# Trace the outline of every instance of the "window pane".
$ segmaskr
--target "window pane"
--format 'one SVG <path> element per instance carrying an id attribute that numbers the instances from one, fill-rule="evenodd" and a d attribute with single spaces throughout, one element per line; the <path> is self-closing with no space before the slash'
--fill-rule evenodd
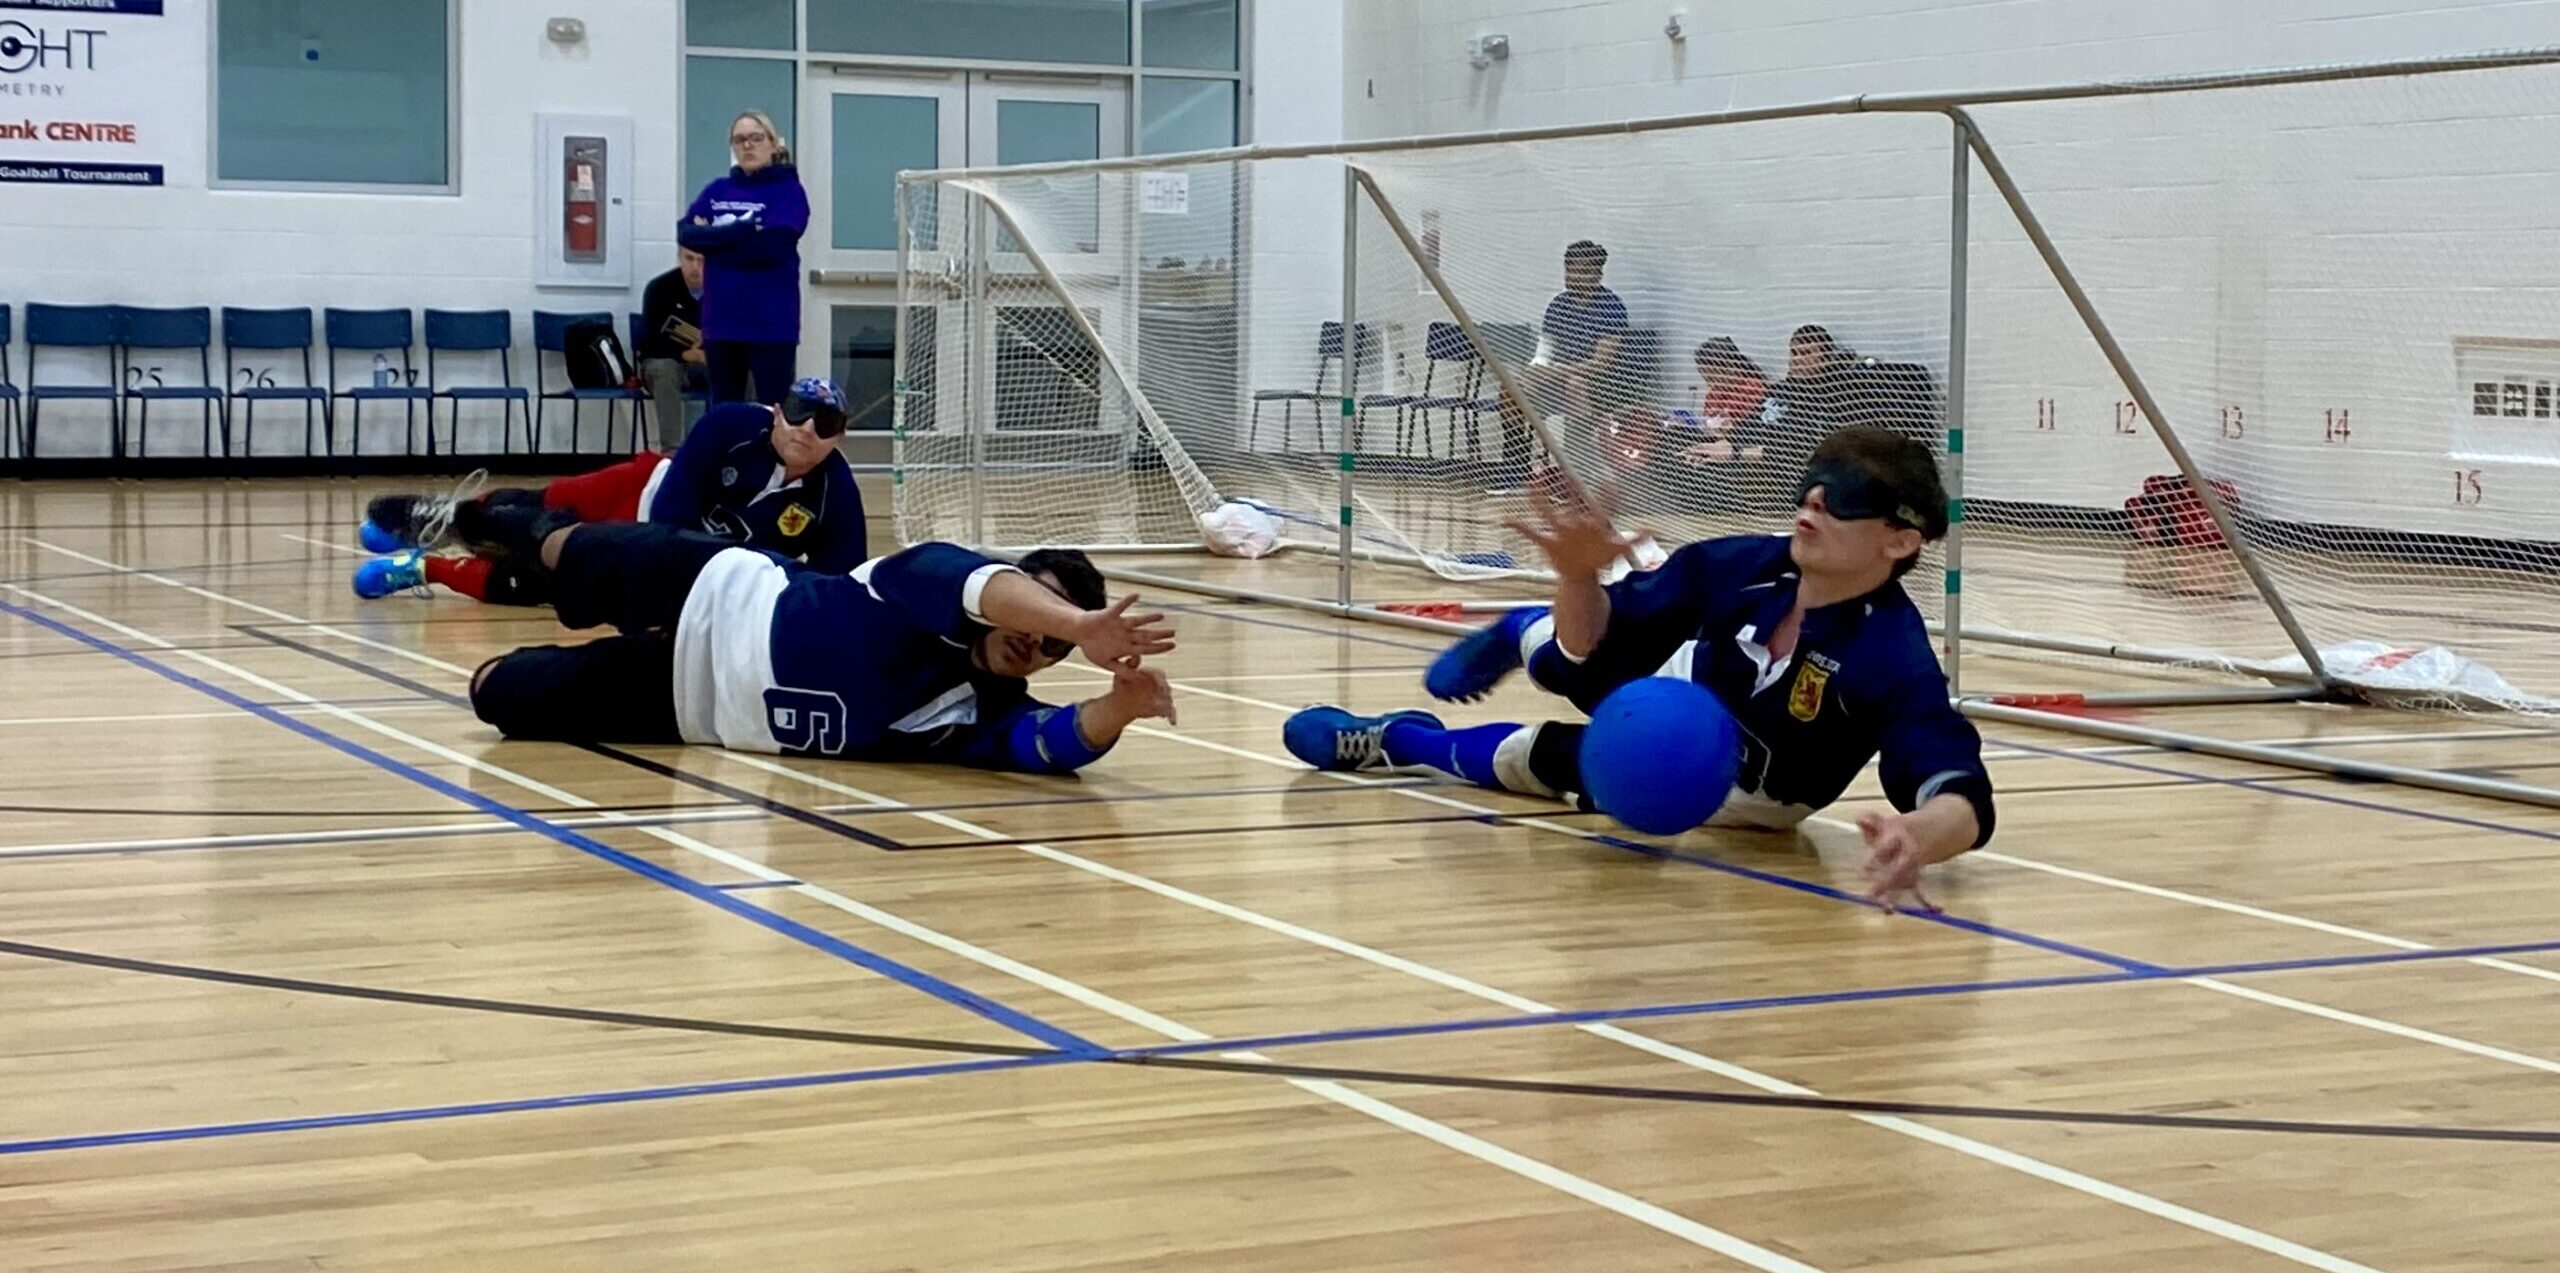
<path id="1" fill-rule="evenodd" d="M 1099 157 L 1101 108 L 1096 103 L 1005 99 L 997 102 L 997 163 L 1007 165 L 1094 159 Z M 1058 243 L 1086 253 L 1099 250 L 1100 186 L 1096 176 L 1073 176 L 1046 182 L 1056 193 L 1039 198 L 1030 216 L 1055 228 Z M 1009 232 L 999 231 L 997 250 L 1007 253 L 1020 250 Z"/>
<path id="2" fill-rule="evenodd" d="M 317 5 L 298 0 L 224 0 L 217 7 L 216 176 L 223 180 L 444 186 L 450 183 L 448 72 L 450 23 L 447 3 L 416 0 L 339 0 Z"/>
<path id="3" fill-rule="evenodd" d="M 1237 69 L 1237 0 L 1141 0 L 1143 25 L 1142 55 L 1147 66 L 1215 70 Z"/>
<path id="4" fill-rule="evenodd" d="M 699 46 L 790 50 L 795 43 L 796 0 L 686 0 L 686 42 Z"/>
<path id="5" fill-rule="evenodd" d="M 839 93 L 832 98 L 832 243 L 841 249 L 895 249 L 896 245 L 896 174 L 903 169 L 931 169 L 939 166 L 939 100 L 934 97 Z"/>
<path id="6" fill-rule="evenodd" d="M 1236 83 L 1224 80 L 1197 80 L 1150 76 L 1143 80 L 1144 102 L 1139 141 L 1141 154 L 1158 154 L 1224 148 L 1236 144 Z"/>
<path id="7" fill-rule="evenodd" d="M 1158 182 L 1179 181 L 1181 198 L 1149 207 L 1138 217 L 1142 260 L 1163 273 L 1150 275 L 1144 286 L 1149 301 L 1214 294 L 1222 288 L 1215 277 L 1235 259 L 1234 193 L 1236 165 L 1207 164 L 1150 176 Z M 1232 82 L 1147 76 L 1143 81 L 1143 114 L 1139 146 L 1143 153 L 1156 154 L 1227 147 L 1236 143 L 1236 85 Z"/>
<path id="8" fill-rule="evenodd" d="M 1129 61 L 1128 0 L 971 0 L 965 3 L 933 3 L 922 0 L 809 0 L 808 45 L 815 52 L 850 53 L 1124 65 Z"/>
<path id="9" fill-rule="evenodd" d="M 794 63 L 789 60 L 707 57 L 687 58 L 685 117 L 686 200 L 731 168 L 733 161 L 728 142 L 729 127 L 740 111 L 760 108 L 771 116 L 787 141 L 796 134 Z"/>

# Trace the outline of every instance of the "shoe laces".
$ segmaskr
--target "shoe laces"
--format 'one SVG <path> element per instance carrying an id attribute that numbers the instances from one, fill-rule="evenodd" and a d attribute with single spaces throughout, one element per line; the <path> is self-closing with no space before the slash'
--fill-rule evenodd
<path id="1" fill-rule="evenodd" d="M 1335 737 L 1336 759 L 1364 766 L 1375 763 L 1383 756 L 1383 732 L 1389 722 L 1381 721 L 1376 723 L 1338 732 Z"/>
<path id="2" fill-rule="evenodd" d="M 444 539 L 450 529 L 456 507 L 461 503 L 479 496 L 489 484 L 489 474 L 487 468 L 479 468 L 462 478 L 447 496 L 430 498 L 426 503 L 425 516 L 420 519 L 416 545 L 421 551 L 430 550 Z"/>

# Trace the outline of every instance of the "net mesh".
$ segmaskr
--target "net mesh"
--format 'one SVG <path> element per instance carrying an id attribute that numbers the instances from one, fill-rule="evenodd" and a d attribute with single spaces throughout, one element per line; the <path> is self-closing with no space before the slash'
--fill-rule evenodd
<path id="1" fill-rule="evenodd" d="M 902 536 L 986 543 L 1199 546 L 1204 516 L 1243 504 L 1266 517 L 1280 547 L 1335 547 L 1346 523 L 1362 560 L 1414 563 L 1436 574 L 1365 583 L 1371 600 L 1530 588 L 1539 562 L 1507 525 L 1534 466 L 1555 463 L 1670 546 L 1711 535 L 1784 531 L 1806 455 L 1840 427 L 1881 426 L 1947 452 L 1954 144 L 1944 116 L 1874 113 L 1309 158 L 1218 158 L 1151 169 L 989 175 L 905 185 L 910 297 L 898 512 Z M 2560 284 L 2560 174 L 2536 159 L 2560 115 L 2560 69 L 2533 68 L 1978 107 L 1973 117 L 2331 673 L 2438 702 L 2553 711 L 2560 682 Z M 1961 593 L 1965 631 L 2059 652 L 2112 650 L 2228 671 L 2281 672 L 2296 648 L 1986 173 L 1969 159 Z M 1943 618 L 1946 552 L 1935 546 L 1908 586 L 1933 619 Z M 1346 179 L 1354 169 L 1376 188 L 1347 204 Z M 1345 239 L 1355 245 L 1345 333 Z"/>

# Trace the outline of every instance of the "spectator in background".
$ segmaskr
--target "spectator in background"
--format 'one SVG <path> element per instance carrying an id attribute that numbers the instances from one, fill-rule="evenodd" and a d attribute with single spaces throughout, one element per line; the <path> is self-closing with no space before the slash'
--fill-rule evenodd
<path id="1" fill-rule="evenodd" d="M 1697 412 L 1674 412 L 1675 421 L 1691 426 L 1680 458 L 1696 475 L 1691 484 L 1701 488 L 1701 505 L 1719 511 L 1735 511 L 1764 505 L 1763 489 L 1771 484 L 1767 458 L 1771 429 L 1767 417 L 1770 388 L 1763 372 L 1729 337 L 1717 337 L 1697 347 L 1693 362 L 1705 390 Z"/>
<path id="2" fill-rule="evenodd" d="M 801 320 L 798 242 L 808 226 L 811 211 L 787 142 L 766 112 L 750 110 L 737 116 L 729 130 L 735 168 L 703 188 L 678 226 L 678 243 L 706 257 L 701 311 L 712 404 L 749 401 L 777 405 L 793 383 Z"/>
<path id="3" fill-rule="evenodd" d="M 1772 389 L 1773 417 L 1763 441 L 1764 459 L 1774 470 L 1790 474 L 1800 472 L 1823 437 L 1846 424 L 1856 355 L 1822 326 L 1809 324 L 1797 328 L 1789 338 L 1787 378 Z"/>
<path id="4" fill-rule="evenodd" d="M 1581 411 L 1588 405 L 1588 381 L 1595 368 L 1605 374 L 1613 364 L 1614 338 L 1628 330 L 1628 316 L 1623 301 L 1601 283 L 1608 258 L 1605 248 L 1591 240 L 1578 240 L 1564 249 L 1564 290 L 1551 300 L 1542 317 L 1539 346 L 1529 366 L 1520 370 L 1521 390 L 1532 400 L 1527 406 L 1544 414 Z M 1507 397 L 1500 407 L 1504 432 L 1500 493 L 1517 487 L 1527 477 L 1532 442 L 1526 417 Z"/>
<path id="5" fill-rule="evenodd" d="M 704 287 L 705 257 L 690 249 L 678 248 L 677 267 L 653 279 L 644 290 L 639 348 L 634 352 L 652 397 L 658 451 L 671 454 L 680 446 L 690 424 L 686 391 L 707 388 L 707 356 L 702 346 L 700 298 Z"/>

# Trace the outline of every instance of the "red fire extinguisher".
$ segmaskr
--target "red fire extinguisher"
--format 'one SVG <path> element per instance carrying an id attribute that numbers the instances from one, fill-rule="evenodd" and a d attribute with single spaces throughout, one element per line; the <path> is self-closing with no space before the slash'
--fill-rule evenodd
<path id="1" fill-rule="evenodd" d="M 573 260 L 601 259 L 602 198 L 601 157 L 593 148 L 572 142 L 566 161 L 565 240 L 566 255 Z"/>

